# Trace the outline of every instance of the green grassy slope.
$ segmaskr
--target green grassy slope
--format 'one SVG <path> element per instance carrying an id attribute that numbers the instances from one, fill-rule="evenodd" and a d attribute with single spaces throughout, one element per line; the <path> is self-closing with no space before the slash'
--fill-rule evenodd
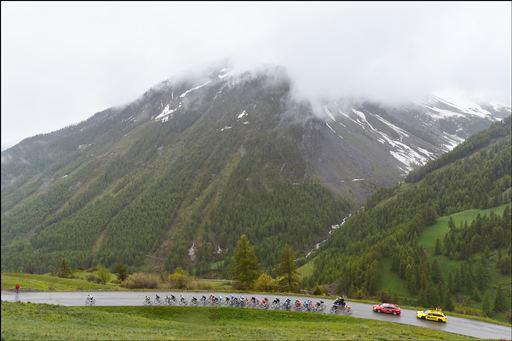
<path id="1" fill-rule="evenodd" d="M 20 284 L 22 291 L 99 291 L 134 290 L 123 287 L 116 280 L 116 275 L 112 274 L 111 281 L 105 285 L 92 282 L 86 280 L 86 276 L 95 272 L 81 271 L 77 271 L 73 273 L 73 278 L 62 278 L 49 274 L 37 274 L 15 273 L 3 272 L 1 275 L 1 286 L 2 290 L 14 290 L 16 283 Z M 233 281 L 222 279 L 212 279 L 194 278 L 191 282 L 190 290 L 200 290 L 223 291 L 227 292 L 236 290 L 233 287 Z M 159 289 L 169 289 L 169 283 L 163 281 L 159 283 Z M 134 289 L 138 291 L 144 289 Z"/>
<path id="2" fill-rule="evenodd" d="M 456 226 L 465 221 L 469 223 L 475 219 L 478 214 L 483 215 L 487 215 L 493 212 L 498 215 L 502 215 L 503 211 L 508 204 L 505 204 L 495 208 L 483 209 L 472 209 L 463 211 L 449 215 L 437 218 L 435 223 L 424 230 L 418 241 L 420 245 L 426 249 L 430 254 L 434 254 L 436 239 L 442 240 L 449 229 L 447 224 L 451 216 Z"/>
<path id="3" fill-rule="evenodd" d="M 10 303 L 2 303 L 2 339 L 9 340 L 73 339 L 77 340 L 106 339 L 239 339 L 351 339 L 355 340 L 366 339 L 396 340 L 400 339 L 419 340 L 439 340 L 470 339 L 465 337 L 424 328 L 415 327 L 386 322 L 366 320 L 349 317 L 289 312 L 248 310 L 225 308 L 149 307 L 68 307 L 45 305 Z"/>
<path id="4" fill-rule="evenodd" d="M 2 290 L 14 290 L 16 283 L 21 285 L 22 290 L 37 291 L 83 291 L 93 290 L 95 291 L 120 290 L 124 289 L 115 284 L 110 283 L 105 285 L 101 284 L 93 283 L 81 278 L 61 278 L 47 274 L 40 275 L 38 274 L 10 273 L 3 273 L 1 275 L 1 286 Z"/>

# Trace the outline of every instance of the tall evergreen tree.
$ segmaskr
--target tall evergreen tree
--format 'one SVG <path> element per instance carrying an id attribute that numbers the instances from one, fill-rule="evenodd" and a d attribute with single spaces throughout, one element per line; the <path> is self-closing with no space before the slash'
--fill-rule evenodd
<path id="1" fill-rule="evenodd" d="M 128 268 L 126 264 L 124 264 L 120 263 L 115 266 L 115 270 L 114 271 L 117 275 L 117 276 L 120 281 L 124 281 L 128 276 Z"/>
<path id="2" fill-rule="evenodd" d="M 431 278 L 434 283 L 435 284 L 437 285 L 441 283 L 442 281 L 442 277 L 441 273 L 437 260 L 435 259 L 432 264 L 431 269 Z"/>
<path id="3" fill-rule="evenodd" d="M 295 262 L 295 258 L 293 250 L 289 245 L 286 245 L 282 253 L 280 267 L 279 265 L 278 273 L 282 278 L 281 282 L 281 286 L 285 291 L 292 292 L 296 291 L 299 287 L 300 280 L 299 276 Z"/>
<path id="4" fill-rule="evenodd" d="M 444 309 L 449 311 L 453 311 L 454 307 L 451 294 L 447 289 L 448 288 L 444 287 L 443 296 L 443 307 Z"/>
<path id="5" fill-rule="evenodd" d="M 58 269 L 57 273 L 58 277 L 67 278 L 71 277 L 73 271 L 72 270 L 67 259 L 63 258 L 61 263 Z"/>
<path id="6" fill-rule="evenodd" d="M 490 277 L 489 268 L 487 258 L 482 256 L 480 261 L 476 268 L 475 276 L 476 282 L 478 289 L 482 290 L 486 288 L 488 284 Z"/>
<path id="7" fill-rule="evenodd" d="M 497 312 L 505 311 L 507 308 L 507 304 L 506 304 L 504 292 L 503 293 L 502 287 L 498 287 L 497 291 L 496 292 L 496 296 L 494 306 L 494 311 Z"/>
<path id="8" fill-rule="evenodd" d="M 237 243 L 234 257 L 233 272 L 233 277 L 237 282 L 237 287 L 241 289 L 250 289 L 259 275 L 260 269 L 257 257 L 254 248 L 250 243 L 246 235 L 243 233 Z"/>
<path id="9" fill-rule="evenodd" d="M 487 295 L 484 295 L 482 306 L 482 309 L 484 313 L 488 316 L 492 316 L 494 312 L 493 301 L 489 293 L 485 294 Z"/>
<path id="10" fill-rule="evenodd" d="M 438 239 L 436 239 L 435 250 L 435 255 L 440 255 L 442 253 L 442 249 L 440 240 Z"/>
<path id="11" fill-rule="evenodd" d="M 450 215 L 449 219 L 448 224 L 450 230 L 452 230 L 456 229 L 456 227 L 452 217 Z"/>
<path id="12" fill-rule="evenodd" d="M 451 271 L 448 276 L 448 283 L 447 287 L 448 291 L 450 294 L 455 292 L 454 281 L 453 275 Z"/>

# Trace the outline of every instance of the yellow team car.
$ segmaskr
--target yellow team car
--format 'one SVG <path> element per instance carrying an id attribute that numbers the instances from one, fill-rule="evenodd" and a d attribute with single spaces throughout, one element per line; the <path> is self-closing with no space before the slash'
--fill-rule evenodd
<path id="1" fill-rule="evenodd" d="M 437 310 L 431 310 L 417 311 L 417 318 L 422 319 L 440 322 L 446 323 L 447 322 L 447 318 L 445 314 L 439 309 L 435 309 Z"/>

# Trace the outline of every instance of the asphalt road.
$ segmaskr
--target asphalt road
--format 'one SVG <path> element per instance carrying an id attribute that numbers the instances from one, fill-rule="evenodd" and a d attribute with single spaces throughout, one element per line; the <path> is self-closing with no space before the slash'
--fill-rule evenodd
<path id="1" fill-rule="evenodd" d="M 447 324 L 416 319 L 416 311 L 402 309 L 402 316 L 397 316 L 374 313 L 371 305 L 362 303 L 348 302 L 353 307 L 351 316 L 355 317 L 399 323 L 417 326 L 485 339 L 501 339 L 512 340 L 512 328 L 474 320 L 448 316 Z M 67 306 L 84 306 L 87 294 L 91 294 L 95 297 L 97 306 L 138 306 L 143 305 L 145 296 L 149 295 L 153 301 L 155 293 L 158 293 L 163 298 L 167 295 L 173 294 L 177 297 L 182 294 L 189 301 L 194 296 L 199 299 L 202 295 L 208 296 L 209 294 L 202 292 L 181 292 L 177 291 L 169 292 L 163 291 L 157 292 L 23 292 L 17 295 L 13 292 L 1 291 L 1 301 L 21 301 L 26 302 L 55 304 Z M 254 296 L 258 298 L 268 297 L 271 301 L 278 296 L 282 301 L 288 297 L 292 299 L 304 299 L 304 297 L 274 295 L 246 294 L 246 298 Z M 325 300 L 327 313 L 332 304 L 332 300 Z M 227 293 L 214 293 L 225 297 Z M 234 296 L 241 296 L 235 292 Z"/>

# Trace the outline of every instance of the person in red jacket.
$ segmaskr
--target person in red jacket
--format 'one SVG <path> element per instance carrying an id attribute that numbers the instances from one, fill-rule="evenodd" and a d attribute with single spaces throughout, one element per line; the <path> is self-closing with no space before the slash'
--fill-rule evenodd
<path id="1" fill-rule="evenodd" d="M 16 290 L 16 293 L 19 293 L 20 288 L 20 284 L 18 283 L 17 282 L 15 286 Z"/>

